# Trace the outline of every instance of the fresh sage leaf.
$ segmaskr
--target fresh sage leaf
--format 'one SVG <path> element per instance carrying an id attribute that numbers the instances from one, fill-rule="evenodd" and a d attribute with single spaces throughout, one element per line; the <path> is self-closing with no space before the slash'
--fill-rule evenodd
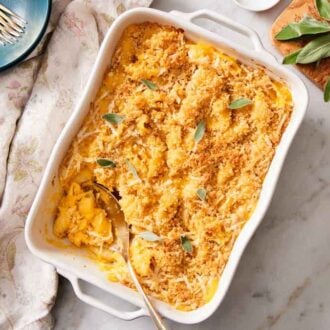
<path id="1" fill-rule="evenodd" d="M 326 22 L 320 21 L 310 17 L 306 16 L 300 22 L 296 23 L 291 23 L 286 26 L 277 34 L 276 33 L 275 39 L 283 41 L 288 40 L 295 39 L 305 35 L 314 35 L 324 33 L 330 31 L 330 24 Z"/>
<path id="2" fill-rule="evenodd" d="M 286 64 L 296 64 L 297 62 L 297 58 L 301 50 L 300 48 L 299 50 L 298 50 L 287 55 L 283 58 L 283 62 L 281 63 Z"/>
<path id="3" fill-rule="evenodd" d="M 328 78 L 328 80 L 325 86 L 324 95 L 324 100 L 325 102 L 329 102 L 330 100 L 330 78 Z"/>
<path id="4" fill-rule="evenodd" d="M 200 124 L 198 124 L 194 134 L 194 140 L 196 144 L 200 142 L 202 139 L 205 133 L 205 121 L 203 120 L 198 123 Z"/>
<path id="5" fill-rule="evenodd" d="M 187 236 L 183 235 L 180 238 L 182 247 L 184 251 L 189 252 L 187 253 L 191 253 L 193 249 L 192 245 L 190 241 Z"/>
<path id="6" fill-rule="evenodd" d="M 100 158 L 102 159 L 97 159 L 97 164 L 103 167 L 114 168 L 116 167 L 116 163 L 108 159 Z"/>
<path id="7" fill-rule="evenodd" d="M 205 201 L 206 197 L 206 193 L 207 194 L 205 189 L 203 188 L 199 188 L 197 191 L 197 196 L 201 199 L 199 200 Z"/>
<path id="8" fill-rule="evenodd" d="M 234 101 L 228 106 L 230 110 L 231 109 L 234 110 L 234 109 L 238 109 L 246 106 L 252 104 L 252 101 L 250 99 L 246 98 L 242 97 L 244 98 L 240 98 Z"/>
<path id="9" fill-rule="evenodd" d="M 158 88 L 156 84 L 149 80 L 143 79 L 140 81 L 145 85 L 151 90 L 156 90 Z"/>
<path id="10" fill-rule="evenodd" d="M 323 36 L 321 36 L 311 41 L 304 47 L 302 49 L 298 55 L 297 58 L 297 63 L 306 64 L 316 62 L 319 60 L 330 56 L 330 33 Z"/>
<path id="11" fill-rule="evenodd" d="M 329 0 L 315 0 L 315 4 L 318 11 L 321 17 L 326 19 L 329 20 L 330 20 L 330 4 Z"/>
<path id="12" fill-rule="evenodd" d="M 120 123 L 125 119 L 124 116 L 119 115 L 114 113 L 108 113 L 104 115 L 103 114 L 102 118 L 109 122 L 113 124 L 118 124 Z"/>
<path id="13" fill-rule="evenodd" d="M 135 178 L 141 181 L 140 177 L 138 175 L 137 171 L 134 166 L 130 163 L 130 161 L 126 159 L 125 161 L 128 167 L 128 168 Z"/>
<path id="14" fill-rule="evenodd" d="M 156 241 L 160 241 L 162 239 L 159 236 L 154 233 L 149 231 L 144 231 L 146 232 L 142 232 L 138 234 L 138 237 L 140 237 L 147 241 L 152 241 L 152 242 Z"/>

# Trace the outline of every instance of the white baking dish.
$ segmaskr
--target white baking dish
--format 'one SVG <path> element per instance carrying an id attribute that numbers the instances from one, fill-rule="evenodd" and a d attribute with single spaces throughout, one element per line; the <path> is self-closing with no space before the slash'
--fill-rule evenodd
<path id="1" fill-rule="evenodd" d="M 235 244 L 228 262 L 220 279 L 218 290 L 210 302 L 196 310 L 189 312 L 178 311 L 169 305 L 159 301 L 155 301 L 156 306 L 162 315 L 178 322 L 189 324 L 200 322 L 209 317 L 219 306 L 223 300 L 228 289 L 241 256 L 247 244 L 258 226 L 261 222 L 271 200 L 284 160 L 294 136 L 302 121 L 308 104 L 308 96 L 305 86 L 297 76 L 276 62 L 273 56 L 265 51 L 256 33 L 248 28 L 214 12 L 203 10 L 188 14 L 176 12 L 166 13 L 151 9 L 136 9 L 127 12 L 119 17 L 108 31 L 80 102 L 67 124 L 58 140 L 49 160 L 38 192 L 28 217 L 26 227 L 26 241 L 31 251 L 41 259 L 53 265 L 58 272 L 70 280 L 78 297 L 85 302 L 122 319 L 130 320 L 147 314 L 141 299 L 135 292 L 119 284 L 109 282 L 104 274 L 94 262 L 87 258 L 80 249 L 62 249 L 50 243 L 46 236 L 46 228 L 50 228 L 47 236 L 51 235 L 57 200 L 53 196 L 59 196 L 59 188 L 57 176 L 58 168 L 73 138 L 77 133 L 102 81 L 105 72 L 110 64 L 113 51 L 124 29 L 130 24 L 148 21 L 171 25 L 183 29 L 188 37 L 193 40 L 203 40 L 220 48 L 244 61 L 252 64 L 257 63 L 267 68 L 273 75 L 282 79 L 288 83 L 293 94 L 294 110 L 289 124 L 278 147 L 263 186 L 257 207 L 253 215 L 244 227 Z M 208 31 L 192 23 L 194 18 L 206 18 L 233 30 L 251 39 L 254 50 L 243 49 L 240 45 Z M 123 311 L 112 307 L 83 292 L 79 282 L 79 278 L 110 293 L 120 297 L 140 307 L 134 311 Z"/>

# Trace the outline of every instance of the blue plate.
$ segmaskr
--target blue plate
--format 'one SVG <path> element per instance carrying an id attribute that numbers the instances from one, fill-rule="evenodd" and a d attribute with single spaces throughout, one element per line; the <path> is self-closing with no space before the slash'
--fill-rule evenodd
<path id="1" fill-rule="evenodd" d="M 27 23 L 25 32 L 18 40 L 15 44 L 0 45 L 0 71 L 4 70 L 26 58 L 34 49 L 38 44 L 42 37 L 46 29 L 49 20 L 51 8 L 51 0 L 0 0 L 0 3 L 5 6 L 24 19 Z"/>

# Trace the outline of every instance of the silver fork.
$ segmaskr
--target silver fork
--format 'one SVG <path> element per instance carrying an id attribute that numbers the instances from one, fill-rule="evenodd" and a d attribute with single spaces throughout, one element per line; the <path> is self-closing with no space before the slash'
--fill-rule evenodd
<path id="1" fill-rule="evenodd" d="M 25 31 L 25 29 L 27 22 L 22 18 L 6 7 L 0 3 L 0 44 L 4 45 L 8 44 L 14 44 L 18 39 Z"/>

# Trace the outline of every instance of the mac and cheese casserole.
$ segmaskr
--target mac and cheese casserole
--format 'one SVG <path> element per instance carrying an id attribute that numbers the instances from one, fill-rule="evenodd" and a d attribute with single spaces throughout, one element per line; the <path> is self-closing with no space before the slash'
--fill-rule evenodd
<path id="1" fill-rule="evenodd" d="M 193 310 L 208 302 L 213 296 L 236 239 L 244 225 L 250 218 L 256 206 L 264 179 L 282 135 L 289 121 L 293 106 L 290 92 L 285 83 L 273 79 L 261 67 L 247 65 L 209 45 L 188 40 L 183 30 L 152 23 L 130 25 L 123 33 L 97 96 L 78 134 L 74 140 L 60 168 L 60 181 L 63 191 L 54 225 L 55 236 L 69 239 L 75 246 L 88 249 L 111 280 L 133 287 L 126 265 L 120 254 L 111 248 L 116 239 L 116 230 L 113 219 L 114 215 L 105 207 L 105 203 L 93 187 L 93 181 L 101 184 L 118 196 L 120 205 L 133 237 L 130 246 L 130 256 L 133 267 L 147 293 L 182 310 Z"/>

